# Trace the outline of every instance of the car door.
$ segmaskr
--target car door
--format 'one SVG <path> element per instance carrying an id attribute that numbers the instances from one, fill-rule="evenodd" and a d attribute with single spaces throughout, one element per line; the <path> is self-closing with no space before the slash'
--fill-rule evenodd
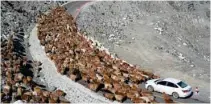
<path id="1" fill-rule="evenodd" d="M 178 86 L 173 83 L 169 82 L 167 82 L 167 85 L 165 89 L 165 92 L 170 95 L 174 92 L 175 92 L 178 87 Z"/>
<path id="2" fill-rule="evenodd" d="M 165 90 L 167 82 L 165 81 L 161 81 L 157 82 L 156 92 L 157 91 L 162 93 L 166 91 Z"/>

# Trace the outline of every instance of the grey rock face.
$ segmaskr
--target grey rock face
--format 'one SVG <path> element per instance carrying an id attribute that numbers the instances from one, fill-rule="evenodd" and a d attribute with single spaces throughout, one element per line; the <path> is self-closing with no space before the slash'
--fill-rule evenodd
<path id="1" fill-rule="evenodd" d="M 2 41 L 6 39 L 10 35 L 11 35 L 12 30 L 18 32 L 22 27 L 24 30 L 24 34 L 30 34 L 28 33 L 32 30 L 28 28 L 30 25 L 34 25 L 36 21 L 36 17 L 41 13 L 45 12 L 51 8 L 52 8 L 58 5 L 65 3 L 65 1 L 55 1 L 57 2 L 51 1 L 39 1 L 41 2 L 33 1 L 2 1 L 1 4 L 1 25 L 1 31 L 2 37 L 1 39 Z"/>
<path id="2" fill-rule="evenodd" d="M 104 45 L 105 48 L 108 48 L 111 53 L 116 53 L 120 58 L 125 60 L 132 64 L 136 64 L 142 67 L 142 68 L 151 69 L 156 73 L 164 77 L 172 77 L 184 80 L 193 86 L 198 85 L 194 82 L 200 82 L 200 86 L 204 88 L 202 92 L 204 96 L 209 96 L 207 92 L 209 89 L 210 77 L 210 64 L 209 60 L 210 54 L 210 9 L 210 1 L 136 1 L 105 1 L 101 2 L 96 2 L 86 6 L 81 11 L 77 19 L 77 23 L 81 31 L 87 32 L 88 36 L 93 37 Z M 201 98 L 208 101 L 209 97 Z"/>

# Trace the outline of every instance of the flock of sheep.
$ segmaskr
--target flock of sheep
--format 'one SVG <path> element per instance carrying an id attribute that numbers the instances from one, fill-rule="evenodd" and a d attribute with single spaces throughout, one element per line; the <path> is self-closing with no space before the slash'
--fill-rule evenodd
<path id="1" fill-rule="evenodd" d="M 65 11 L 65 8 L 61 7 L 56 7 L 58 8 L 52 10 L 50 13 L 41 15 L 38 19 L 38 38 L 41 44 L 45 47 L 45 51 L 50 59 L 53 60 L 57 68 L 57 71 L 63 75 L 67 76 L 72 80 L 77 81 L 82 80 L 88 88 L 96 92 L 100 90 L 103 91 L 105 97 L 111 100 L 116 100 L 122 102 L 127 99 L 129 99 L 135 103 L 156 103 L 155 98 L 152 93 L 146 90 L 139 87 L 139 84 L 153 78 L 158 78 L 158 76 L 148 72 L 140 70 L 137 66 L 129 64 L 122 60 L 113 57 L 108 53 L 104 50 L 101 50 L 94 46 L 94 42 L 78 32 L 74 18 Z"/>
<path id="2" fill-rule="evenodd" d="M 84 82 L 86 87 L 96 92 L 100 90 L 102 91 L 105 97 L 111 100 L 116 100 L 122 102 L 127 99 L 128 99 L 135 103 L 156 103 L 155 98 L 152 93 L 146 90 L 139 87 L 139 84 L 153 78 L 158 78 L 158 76 L 140 69 L 137 66 L 129 64 L 122 60 L 117 58 L 112 57 L 109 53 L 96 47 L 94 44 L 94 42 L 78 32 L 74 18 L 65 11 L 65 8 L 61 7 L 56 7 L 58 8 L 54 9 L 49 13 L 40 15 L 38 19 L 38 37 L 40 41 L 41 45 L 45 46 L 45 51 L 50 59 L 53 60 L 56 65 L 58 72 L 69 77 L 71 80 Z M 6 103 L 13 102 L 20 100 L 23 102 L 36 103 L 71 103 L 64 98 L 65 94 L 64 92 L 58 89 L 55 91 L 49 91 L 44 87 L 40 85 L 33 81 L 33 74 L 29 74 L 30 71 L 40 71 L 41 67 L 41 63 L 34 61 L 28 60 L 26 56 L 22 56 L 17 54 L 14 50 L 15 49 L 13 40 L 13 35 L 11 35 L 7 42 L 2 42 L 1 47 L 2 47 L 1 52 L 2 59 L 1 66 L 1 75 L 4 80 L 2 83 L 1 96 L 1 101 Z M 164 98 L 165 102 L 173 102 L 168 95 L 164 94 Z"/>
<path id="3" fill-rule="evenodd" d="M 64 98 L 65 94 L 62 90 L 57 89 L 56 91 L 50 91 L 44 86 L 36 83 L 33 79 L 33 72 L 42 70 L 41 69 L 41 64 L 40 62 L 28 60 L 26 56 L 18 54 L 19 53 L 14 50 L 18 47 L 15 47 L 14 39 L 15 41 L 14 35 L 11 35 L 8 40 L 9 41 L 2 42 L 1 47 L 1 74 L 2 80 L 1 85 L 2 83 L 1 92 L 1 102 L 6 103 L 16 102 L 23 103 L 69 103 L 69 101 L 68 101 Z"/>

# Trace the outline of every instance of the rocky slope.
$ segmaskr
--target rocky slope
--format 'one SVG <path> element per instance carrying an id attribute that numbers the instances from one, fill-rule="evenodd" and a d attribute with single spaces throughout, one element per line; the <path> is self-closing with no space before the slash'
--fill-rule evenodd
<path id="1" fill-rule="evenodd" d="M 204 100 L 209 101 L 209 93 L 205 93 L 209 91 L 210 75 L 210 48 L 209 44 L 210 32 L 210 1 L 193 1 L 177 2 L 169 1 L 171 2 L 161 1 L 135 1 L 131 2 L 127 1 L 122 2 L 116 1 L 111 2 L 97 2 L 91 3 L 83 8 L 82 9 L 77 19 L 77 23 L 81 32 L 86 32 L 88 36 L 91 36 L 98 40 L 113 53 L 116 53 L 120 57 L 133 64 L 137 64 L 143 68 L 149 69 L 154 72 L 161 75 L 163 77 L 172 77 L 181 79 L 193 86 L 193 88 L 198 85 L 201 89 L 201 94 L 207 96 L 202 98 Z"/>
<path id="2" fill-rule="evenodd" d="M 13 31 L 17 33 L 24 34 L 29 34 L 32 28 L 36 22 L 36 17 L 41 13 L 45 12 L 51 8 L 65 3 L 65 1 L 55 1 L 57 2 L 51 1 L 39 1 L 41 2 L 33 1 L 1 1 L 1 37 L 2 35 L 1 41 L 6 40 L 9 35 Z"/>

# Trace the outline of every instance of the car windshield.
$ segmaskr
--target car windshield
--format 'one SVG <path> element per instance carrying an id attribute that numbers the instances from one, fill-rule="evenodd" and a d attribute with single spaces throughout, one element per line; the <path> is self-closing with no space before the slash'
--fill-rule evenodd
<path id="1" fill-rule="evenodd" d="M 156 82 L 164 80 L 162 79 L 158 79 L 156 80 L 154 81 Z"/>
<path id="2" fill-rule="evenodd" d="M 187 87 L 187 84 L 181 81 L 178 83 L 177 83 L 180 87 L 184 88 Z"/>

